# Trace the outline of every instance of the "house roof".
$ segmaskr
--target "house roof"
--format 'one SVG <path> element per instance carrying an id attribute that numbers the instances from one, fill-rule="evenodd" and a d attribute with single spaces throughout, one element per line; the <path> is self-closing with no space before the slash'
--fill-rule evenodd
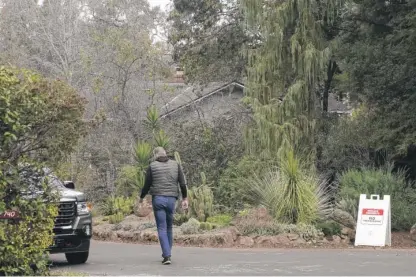
<path id="1" fill-rule="evenodd" d="M 173 97 L 170 101 L 161 107 L 161 118 L 165 117 L 201 101 L 207 98 L 232 86 L 237 86 L 244 90 L 244 86 L 242 83 L 235 81 L 232 82 L 224 83 L 215 82 L 204 85 L 198 85 L 190 86 L 186 88 Z"/>
<path id="2" fill-rule="evenodd" d="M 236 81 L 232 82 L 215 82 L 203 85 L 199 85 L 187 86 L 183 89 L 178 89 L 173 93 L 174 97 L 168 102 L 164 104 L 161 108 L 161 118 L 164 118 L 194 104 L 202 101 L 207 98 L 228 88 L 231 86 L 236 86 L 242 89 L 246 88 L 243 83 Z M 338 100 L 334 94 L 329 94 L 328 105 L 328 112 L 335 113 L 349 113 L 351 110 L 346 103 Z"/>

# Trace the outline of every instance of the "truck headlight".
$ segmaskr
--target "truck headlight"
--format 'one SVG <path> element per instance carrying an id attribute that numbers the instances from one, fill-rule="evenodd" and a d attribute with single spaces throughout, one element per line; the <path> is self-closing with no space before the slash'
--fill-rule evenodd
<path id="1" fill-rule="evenodd" d="M 91 205 L 89 203 L 85 202 L 81 202 L 77 203 L 77 209 L 78 215 L 82 215 L 89 214 L 91 211 Z"/>

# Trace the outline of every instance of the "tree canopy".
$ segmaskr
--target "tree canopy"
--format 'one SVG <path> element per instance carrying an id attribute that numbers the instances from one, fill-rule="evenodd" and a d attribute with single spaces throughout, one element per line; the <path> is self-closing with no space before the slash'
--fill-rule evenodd
<path id="1" fill-rule="evenodd" d="M 49 80 L 38 74 L 28 70 L 6 67 L 0 67 L 0 159 L 12 162 L 16 161 L 22 156 L 28 156 L 38 161 L 57 162 L 72 152 L 79 139 L 84 133 L 86 125 L 83 119 L 85 100 L 79 96 L 75 90 L 62 81 L 58 80 Z"/>

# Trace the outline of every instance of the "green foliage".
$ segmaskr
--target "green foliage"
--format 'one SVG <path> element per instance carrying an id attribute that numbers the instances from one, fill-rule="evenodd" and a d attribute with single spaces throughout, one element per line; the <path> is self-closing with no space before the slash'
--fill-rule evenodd
<path id="1" fill-rule="evenodd" d="M 327 222 L 322 222 L 317 224 L 316 227 L 318 230 L 322 230 L 323 234 L 326 236 L 341 235 L 341 233 L 342 229 L 340 224 L 336 222 L 332 221 L 325 221 Z"/>
<path id="2" fill-rule="evenodd" d="M 232 216 L 227 214 L 218 214 L 207 218 L 207 222 L 219 226 L 229 226 L 232 220 Z"/>
<path id="3" fill-rule="evenodd" d="M 360 168 L 374 165 L 374 159 L 372 156 L 371 149 L 375 149 L 376 145 L 372 140 L 372 135 L 376 132 L 375 127 L 371 119 L 368 115 L 365 106 L 356 109 L 354 113 L 351 117 L 347 116 L 332 120 L 326 119 L 321 120 L 322 128 L 318 143 L 322 150 L 319 162 L 321 170 L 326 170 L 331 169 L 337 172 L 341 172 L 350 168 Z"/>
<path id="4" fill-rule="evenodd" d="M 187 124 L 174 123 L 167 128 L 172 139 L 172 143 L 171 148 L 181 153 L 180 159 L 189 184 L 196 184 L 201 182 L 200 173 L 203 172 L 207 175 L 207 182 L 213 184 L 213 190 L 215 190 L 219 182 L 222 172 L 232 163 L 240 159 L 243 155 L 244 150 L 243 141 L 243 135 L 241 130 L 249 119 L 242 116 L 238 113 L 230 119 L 224 120 L 224 117 L 219 117 L 213 120 L 209 125 L 202 121 L 197 123 Z"/>
<path id="5" fill-rule="evenodd" d="M 187 222 L 190 218 L 188 214 L 186 213 L 175 213 L 174 215 L 173 224 L 177 226 L 181 226 L 183 223 Z"/>
<path id="6" fill-rule="evenodd" d="M 312 225 L 306 224 L 301 223 L 296 225 L 294 224 L 283 224 L 278 222 L 271 218 L 266 217 L 264 218 L 258 216 L 252 212 L 247 213 L 249 214 L 238 216 L 236 220 L 235 225 L 242 235 L 247 236 L 272 236 L 282 234 L 298 234 L 302 239 L 308 240 L 317 239 L 320 235 L 319 230 Z"/>
<path id="7" fill-rule="evenodd" d="M 175 151 L 174 153 L 175 161 L 177 161 L 179 165 L 183 165 L 182 164 L 181 158 L 179 153 Z"/>
<path id="8" fill-rule="evenodd" d="M 15 161 L 21 156 L 30 154 L 40 161 L 46 161 L 51 164 L 55 161 L 60 160 L 72 151 L 76 143 L 85 129 L 85 124 L 83 120 L 84 106 L 84 101 L 75 90 L 60 80 L 50 81 L 35 73 L 27 70 L 12 68 L 0 67 L 0 158 Z"/>
<path id="9" fill-rule="evenodd" d="M 243 18 L 237 1 L 227 0 L 223 1 L 215 0 L 200 0 L 195 1 L 179 0 L 173 2 L 173 9 L 170 13 L 168 20 L 173 25 L 169 37 L 169 42 L 174 46 L 174 59 L 182 65 L 187 79 L 187 81 L 194 82 L 230 81 L 238 79 L 243 73 L 246 61 L 241 52 L 245 44 L 249 43 L 253 44 L 255 38 L 248 35 L 243 26 Z"/>
<path id="10" fill-rule="evenodd" d="M 159 130 L 160 126 L 159 118 L 159 114 L 157 109 L 156 106 L 152 105 L 147 111 L 147 115 L 145 125 L 146 123 L 147 128 L 152 132 L 156 130 Z"/>
<path id="11" fill-rule="evenodd" d="M 356 198 L 349 198 L 348 196 L 344 196 L 344 198 L 340 199 L 336 204 L 336 208 L 340 210 L 345 212 L 351 216 L 355 223 L 357 220 L 358 206 L 358 202 Z"/>
<path id="12" fill-rule="evenodd" d="M 256 175 L 261 176 L 267 173 L 267 172 L 271 166 L 276 165 L 276 161 L 259 159 L 253 156 L 245 156 L 239 161 L 230 163 L 221 175 L 217 186 L 213 188 L 215 204 L 222 208 L 225 206 L 233 214 L 244 208 L 244 203 L 253 203 L 249 193 L 247 193 L 250 189 L 251 185 L 244 181 Z"/>
<path id="13" fill-rule="evenodd" d="M 204 182 L 201 186 L 195 187 L 189 190 L 188 189 L 189 210 L 190 214 L 197 217 L 199 221 L 204 222 L 212 215 L 213 211 L 213 193 L 210 187 Z M 201 173 L 201 179 L 206 180 L 204 173 Z"/>
<path id="14" fill-rule="evenodd" d="M 169 138 L 163 130 L 160 130 L 159 132 L 154 135 L 155 145 L 155 146 L 162 147 L 167 150 L 170 144 L 170 140 Z"/>
<path id="15" fill-rule="evenodd" d="M 110 215 L 109 214 L 108 220 L 109 218 L 109 223 L 112 224 L 117 224 L 123 221 L 125 215 L 121 212 L 117 212 L 117 213 Z"/>
<path id="16" fill-rule="evenodd" d="M 183 234 L 195 234 L 199 233 L 200 227 L 200 223 L 197 219 L 193 218 L 190 218 L 189 221 L 181 225 L 180 228 Z"/>
<path id="17" fill-rule="evenodd" d="M 127 165 L 122 167 L 115 182 L 116 188 L 116 194 L 118 195 L 125 196 L 136 195 L 144 185 L 143 174 L 139 171 L 136 166 Z"/>
<path id="18" fill-rule="evenodd" d="M 135 201 L 135 197 L 127 197 L 119 196 L 117 197 L 113 196 L 109 196 L 106 201 L 102 204 L 101 209 L 103 215 L 107 216 L 109 215 L 122 214 L 123 216 L 132 214 Z"/>
<path id="19" fill-rule="evenodd" d="M 21 69 L 0 67 L 0 213 L 11 210 L 18 211 L 20 215 L 20 221 L 7 220 L 0 220 L 0 274 L 11 275 L 45 275 L 48 270 L 45 252 L 53 243 L 53 233 L 54 219 L 57 214 L 56 204 L 59 198 L 54 187 L 56 177 L 46 172 L 43 166 L 59 161 L 72 151 L 85 126 L 83 121 L 84 103 L 74 90 L 62 81 L 50 81 L 35 73 Z"/>
<path id="20" fill-rule="evenodd" d="M 392 173 L 392 169 L 389 165 L 389 167 L 378 169 L 364 168 L 360 170 L 353 169 L 345 172 L 339 177 L 340 187 L 338 198 L 341 203 L 337 207 L 345 207 L 349 213 L 353 209 L 357 209 L 360 194 L 366 194 L 391 195 L 392 223 L 392 229 L 399 231 L 409 231 L 411 227 L 416 221 L 416 216 L 414 212 L 416 205 L 416 191 L 406 183 L 404 172 Z"/>
<path id="21" fill-rule="evenodd" d="M 215 228 L 214 225 L 208 222 L 201 222 L 200 225 L 200 229 L 206 231 L 210 231 Z"/>
<path id="22" fill-rule="evenodd" d="M 135 155 L 135 159 L 138 165 L 143 168 L 144 167 L 148 165 L 152 154 L 152 147 L 149 143 L 145 142 L 138 142 L 135 147 L 134 150 Z"/>
<path id="23" fill-rule="evenodd" d="M 310 152 L 315 152 L 315 124 L 317 103 L 316 90 L 320 80 L 325 80 L 326 66 L 331 56 L 331 50 L 323 35 L 323 23 L 331 22 L 341 1 L 333 0 L 324 5 L 316 1 L 304 1 L 292 0 L 286 1 L 242 0 L 242 8 L 249 31 L 260 34 L 262 41 L 261 45 L 254 49 L 247 46 L 248 65 L 247 72 L 247 100 L 253 109 L 256 126 L 248 128 L 246 132 L 246 147 L 250 154 L 265 157 L 276 157 L 280 149 L 290 145 L 296 151 L 296 155 L 300 155 L 306 149 Z"/>
<path id="24" fill-rule="evenodd" d="M 343 65 L 342 69 L 348 77 L 346 81 L 346 87 L 343 92 L 348 93 L 350 99 L 368 106 L 366 116 L 370 119 L 374 130 L 368 139 L 379 148 L 386 148 L 393 151 L 397 154 L 404 153 L 409 145 L 416 142 L 416 128 L 414 124 L 416 117 L 414 111 L 416 107 L 416 98 L 414 77 L 416 73 L 416 50 L 414 46 L 416 22 L 415 20 L 416 8 L 412 1 L 384 3 L 379 3 L 369 0 L 353 1 L 343 9 L 341 31 L 339 38 L 339 48 L 337 53 Z"/>
<path id="25" fill-rule="evenodd" d="M 57 208 L 55 204 L 59 198 L 57 197 L 56 192 L 52 190 L 52 186 L 48 185 L 52 176 L 46 176 L 42 169 L 32 165 L 28 165 L 15 167 L 0 163 L 0 213 L 12 210 L 19 212 L 21 221 L 5 220 L 0 220 L 0 254 L 1 258 L 0 267 L 0 274 L 11 275 L 44 275 L 48 270 L 48 261 L 44 251 L 53 244 L 53 235 L 54 217 L 57 216 Z M 44 191 L 41 195 L 35 196 L 36 191 Z M 38 270 L 34 271 L 32 266 L 35 266 Z"/>
<path id="26" fill-rule="evenodd" d="M 276 220 L 286 223 L 301 223 L 310 224 L 323 217 L 329 215 L 330 209 L 328 198 L 325 194 L 324 187 L 325 183 L 320 183 L 313 171 L 309 169 L 295 156 L 293 151 L 289 151 L 280 158 L 280 163 L 277 170 L 273 170 L 262 178 L 256 177 L 250 178 L 245 181 L 247 187 L 252 186 L 252 193 L 250 193 L 253 200 L 267 207 Z"/>

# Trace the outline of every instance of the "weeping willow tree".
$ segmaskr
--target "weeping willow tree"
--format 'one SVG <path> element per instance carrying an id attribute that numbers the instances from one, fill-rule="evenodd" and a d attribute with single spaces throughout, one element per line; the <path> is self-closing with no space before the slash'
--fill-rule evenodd
<path id="1" fill-rule="evenodd" d="M 317 114 L 317 86 L 325 77 L 325 70 L 331 55 L 330 43 L 325 40 L 323 34 L 323 24 L 330 24 L 341 4 L 341 0 L 325 0 L 320 2 L 308 0 L 242 0 L 242 6 L 248 28 L 251 32 L 261 37 L 260 46 L 246 51 L 249 64 L 247 70 L 247 92 L 246 99 L 254 111 L 255 127 L 246 129 L 246 147 L 249 153 L 264 157 L 272 158 L 280 156 L 281 152 L 290 149 L 295 151 L 297 157 L 303 159 L 315 157 L 315 121 Z"/>

